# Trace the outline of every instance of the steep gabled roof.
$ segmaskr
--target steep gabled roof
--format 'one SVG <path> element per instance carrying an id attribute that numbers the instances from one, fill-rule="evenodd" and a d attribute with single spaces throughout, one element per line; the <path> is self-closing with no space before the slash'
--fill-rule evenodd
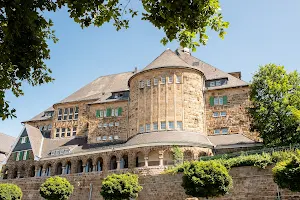
<path id="1" fill-rule="evenodd" d="M 0 148 L 0 152 L 9 153 L 12 148 L 12 147 L 16 140 L 16 138 L 12 136 L 7 135 L 3 133 L 0 133 L 0 142 L 1 140 Z"/>
<path id="2" fill-rule="evenodd" d="M 25 124 L 25 128 L 27 132 L 31 146 L 34 156 L 38 156 L 39 157 L 41 156 L 41 152 L 43 144 L 44 137 L 43 136 L 39 129 L 28 124 Z"/>
<path id="3" fill-rule="evenodd" d="M 44 111 L 40 113 L 34 117 L 29 120 L 21 122 L 23 123 L 31 121 L 43 121 L 48 120 L 52 118 L 51 116 L 45 116 L 45 112 L 47 112 L 54 111 L 54 109 L 53 106 L 50 107 Z"/>
<path id="4" fill-rule="evenodd" d="M 228 80 L 227 84 L 220 86 L 219 86 L 208 88 L 208 90 L 220 89 L 224 88 L 237 87 L 241 86 L 245 86 L 249 85 L 248 83 L 229 74 L 204 62 L 197 58 L 189 54 L 183 53 L 178 55 L 180 56 L 179 57 L 186 62 L 191 65 L 196 65 L 193 63 L 197 63 L 199 65 L 195 66 L 192 66 L 197 68 L 203 72 L 207 80 L 211 80 L 224 78 L 228 78 Z"/>

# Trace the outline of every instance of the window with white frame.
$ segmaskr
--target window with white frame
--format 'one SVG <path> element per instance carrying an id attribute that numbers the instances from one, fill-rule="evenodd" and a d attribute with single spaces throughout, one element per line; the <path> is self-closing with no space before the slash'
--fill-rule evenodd
<path id="1" fill-rule="evenodd" d="M 16 161 L 19 161 L 20 159 L 20 153 L 22 152 L 16 152 Z"/>
<path id="2" fill-rule="evenodd" d="M 228 134 L 228 128 L 222 128 L 221 131 L 222 134 Z"/>
<path id="3" fill-rule="evenodd" d="M 151 80 L 149 79 L 146 81 L 147 87 L 150 87 L 151 85 Z"/>
<path id="4" fill-rule="evenodd" d="M 103 126 L 102 122 L 101 124 L 100 122 L 98 125 L 98 128 L 102 128 Z"/>
<path id="5" fill-rule="evenodd" d="M 47 129 L 49 132 L 52 128 L 52 124 L 49 124 L 47 128 Z"/>
<path id="6" fill-rule="evenodd" d="M 119 111 L 117 107 L 116 109 L 112 109 L 114 110 L 114 114 L 116 117 L 119 116 Z"/>
<path id="7" fill-rule="evenodd" d="M 68 137 L 71 136 L 71 129 L 69 128 L 67 128 L 67 135 Z"/>
<path id="8" fill-rule="evenodd" d="M 168 81 L 168 83 L 173 83 L 173 76 L 169 76 Z"/>
<path id="9" fill-rule="evenodd" d="M 65 108 L 64 111 L 63 120 L 67 120 L 68 114 L 68 108 Z"/>
<path id="10" fill-rule="evenodd" d="M 116 134 L 114 137 L 115 140 L 118 140 L 119 138 L 118 134 L 117 136 Z"/>
<path id="11" fill-rule="evenodd" d="M 104 117 L 103 116 L 103 110 L 100 110 L 100 118 Z"/>
<path id="12" fill-rule="evenodd" d="M 223 105 L 223 97 L 214 97 L 214 105 Z"/>
<path id="13" fill-rule="evenodd" d="M 146 132 L 150 132 L 150 124 L 146 124 Z"/>
<path id="14" fill-rule="evenodd" d="M 163 121 L 162 120 L 160 128 L 161 130 L 165 130 L 166 128 L 166 123 L 167 122 Z"/>
<path id="15" fill-rule="evenodd" d="M 107 136 L 103 136 L 102 139 L 104 141 L 108 140 L 107 139 Z"/>
<path id="16" fill-rule="evenodd" d="M 182 121 L 177 121 L 177 130 L 183 130 L 183 126 Z"/>
<path id="17" fill-rule="evenodd" d="M 174 128 L 174 121 L 169 121 L 168 124 L 168 129 L 173 130 Z"/>
<path id="18" fill-rule="evenodd" d="M 114 117 L 115 115 L 115 109 L 112 108 L 111 111 L 111 116 Z"/>
<path id="19" fill-rule="evenodd" d="M 62 109 L 58 109 L 58 120 L 62 120 Z"/>
<path id="20" fill-rule="evenodd" d="M 109 127 L 113 127 L 114 126 L 114 122 L 110 122 L 109 125 Z"/>
<path id="21" fill-rule="evenodd" d="M 60 137 L 60 128 L 56 128 L 56 136 L 57 138 Z"/>
<path id="22" fill-rule="evenodd" d="M 216 86 L 221 86 L 221 80 L 217 80 L 216 82 Z"/>
<path id="23" fill-rule="evenodd" d="M 161 77 L 161 84 L 165 84 L 166 82 L 166 77 Z"/>
<path id="24" fill-rule="evenodd" d="M 67 119 L 72 120 L 73 118 L 73 114 L 74 108 L 69 108 L 69 118 Z"/>
<path id="25" fill-rule="evenodd" d="M 214 132 L 214 134 L 220 134 L 220 129 L 215 129 Z"/>
<path id="26" fill-rule="evenodd" d="M 182 82 L 181 78 L 182 80 L 182 76 L 181 75 L 177 75 L 176 78 L 176 83 L 181 83 Z"/>
<path id="27" fill-rule="evenodd" d="M 219 117 L 219 112 L 213 112 L 213 117 Z"/>
<path id="28" fill-rule="evenodd" d="M 103 125 L 104 128 L 108 127 L 108 125 L 109 124 L 105 123 Z"/>
<path id="29" fill-rule="evenodd" d="M 111 140 L 113 140 L 113 136 L 111 134 L 108 139 Z"/>
<path id="30" fill-rule="evenodd" d="M 209 84 L 210 87 L 214 87 L 215 85 L 215 81 L 211 81 Z"/>
<path id="31" fill-rule="evenodd" d="M 96 139 L 96 141 L 101 141 L 102 137 L 101 139 L 101 136 L 98 136 Z"/>
<path id="32" fill-rule="evenodd" d="M 154 78 L 153 83 L 154 81 L 154 85 L 158 85 L 158 78 Z"/>
<path id="33" fill-rule="evenodd" d="M 157 131 L 158 129 L 158 124 L 159 123 L 155 122 L 153 124 L 153 131 Z"/>
<path id="34" fill-rule="evenodd" d="M 73 127 L 72 135 L 75 136 L 76 136 L 77 128 L 78 127 Z"/>
<path id="35" fill-rule="evenodd" d="M 76 121 L 78 118 L 79 108 L 77 107 L 75 107 L 74 118 Z"/>
<path id="36" fill-rule="evenodd" d="M 65 137 L 65 134 L 66 128 L 62 128 L 61 131 L 61 137 Z"/>
<path id="37" fill-rule="evenodd" d="M 139 88 L 144 88 L 144 81 L 140 81 L 139 84 Z"/>
<path id="38" fill-rule="evenodd" d="M 222 111 L 221 113 L 220 111 L 220 116 L 224 117 L 228 114 L 227 113 L 226 111 Z"/>
<path id="39" fill-rule="evenodd" d="M 115 122 L 115 125 L 116 127 L 119 126 L 119 122 Z"/>
<path id="40" fill-rule="evenodd" d="M 21 144 L 23 144 L 27 142 L 27 136 L 23 136 L 25 137 L 21 137 Z"/>
<path id="41" fill-rule="evenodd" d="M 23 158 L 21 159 L 26 160 L 27 158 L 28 151 L 23 151 Z"/>
<path id="42" fill-rule="evenodd" d="M 144 126 L 142 125 L 140 125 L 139 130 L 140 133 L 143 133 L 144 131 Z"/>

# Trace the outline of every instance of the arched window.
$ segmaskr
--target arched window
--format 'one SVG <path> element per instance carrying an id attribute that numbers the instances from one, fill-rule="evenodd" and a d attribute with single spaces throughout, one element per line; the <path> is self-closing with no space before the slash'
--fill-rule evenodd
<path id="1" fill-rule="evenodd" d="M 18 168 L 14 169 L 13 173 L 13 177 L 11 178 L 15 178 L 14 179 L 18 177 L 18 169 L 16 169 Z"/>
<path id="2" fill-rule="evenodd" d="M 51 164 L 48 164 L 46 169 L 45 172 L 45 176 L 51 176 Z"/>
<path id="3" fill-rule="evenodd" d="M 116 156 L 112 156 L 110 160 L 110 168 L 108 169 L 113 170 L 117 169 L 117 160 Z"/>
<path id="4" fill-rule="evenodd" d="M 56 169 L 56 175 L 61 175 L 62 173 L 62 163 L 58 163 Z"/>
<path id="5" fill-rule="evenodd" d="M 136 155 L 136 159 L 135 162 L 136 160 L 135 167 L 144 167 L 145 165 L 145 164 L 144 160 L 145 162 L 144 155 L 142 152 L 138 152 Z"/>
<path id="6" fill-rule="evenodd" d="M 124 169 L 128 168 L 128 155 L 123 155 L 120 161 L 120 169 Z"/>
<path id="7" fill-rule="evenodd" d="M 37 177 L 41 177 L 42 175 L 43 168 L 44 167 L 40 166 L 37 173 Z"/>
<path id="8" fill-rule="evenodd" d="M 83 171 L 83 164 L 82 160 L 79 160 L 77 163 L 77 173 L 82 173 Z"/>
<path id="9" fill-rule="evenodd" d="M 65 174 L 71 174 L 71 163 L 69 160 L 66 165 L 65 172 Z"/>
<path id="10" fill-rule="evenodd" d="M 93 170 L 93 164 L 92 159 L 88 159 L 86 166 L 85 172 L 86 170 L 87 174 L 88 172 L 92 172 Z"/>
<path id="11" fill-rule="evenodd" d="M 35 166 L 31 166 L 29 173 L 29 177 L 35 177 Z"/>
<path id="12" fill-rule="evenodd" d="M 96 171 L 99 171 L 97 172 L 102 171 L 103 171 L 103 159 L 102 158 L 98 158 L 97 162 Z"/>

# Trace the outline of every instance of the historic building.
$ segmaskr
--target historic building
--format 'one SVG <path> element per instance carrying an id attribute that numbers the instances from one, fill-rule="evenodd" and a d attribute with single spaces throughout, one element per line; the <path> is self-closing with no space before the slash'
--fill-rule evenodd
<path id="1" fill-rule="evenodd" d="M 2 165 L 5 161 L 7 159 L 7 155 L 9 154 L 12 149 L 13 145 L 16 140 L 16 138 L 5 134 L 4 133 L 0 133 L 0 143 L 1 141 L 0 148 L 0 172 L 2 168 Z"/>
<path id="2" fill-rule="evenodd" d="M 104 76 L 100 77 L 31 119 L 24 122 L 24 128 L 3 170 L 3 179 L 14 178 L 35 177 L 68 174 L 98 172 L 123 169 L 161 167 L 173 164 L 172 150 L 175 145 L 181 148 L 184 153 L 184 160 L 197 159 L 201 156 L 210 155 L 238 148 L 248 148 L 256 145 L 257 134 L 249 131 L 250 121 L 246 109 L 249 105 L 249 90 L 248 83 L 241 81 L 241 72 L 226 73 L 192 56 L 187 48 L 179 48 L 174 52 L 168 49 L 142 70 Z"/>

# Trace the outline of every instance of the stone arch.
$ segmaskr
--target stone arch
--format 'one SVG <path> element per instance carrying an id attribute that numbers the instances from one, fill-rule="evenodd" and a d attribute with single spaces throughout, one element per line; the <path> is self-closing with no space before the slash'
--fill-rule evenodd
<path id="1" fill-rule="evenodd" d="M 144 167 L 145 165 L 145 156 L 143 152 L 140 151 L 136 153 L 135 158 L 135 167 Z"/>
<path id="2" fill-rule="evenodd" d="M 83 168 L 83 161 L 82 160 L 78 160 L 77 162 L 77 166 L 76 173 L 82 173 L 84 169 Z"/>
<path id="3" fill-rule="evenodd" d="M 88 172 L 86 173 L 91 172 L 93 171 L 93 160 L 90 158 L 89 158 L 86 163 L 85 172 Z"/>
<path id="4" fill-rule="evenodd" d="M 3 179 L 8 179 L 9 169 L 7 168 L 6 167 L 3 171 Z"/>
<path id="5" fill-rule="evenodd" d="M 57 175 L 62 175 L 63 173 L 63 167 L 61 162 L 59 162 L 58 164 L 57 162 L 55 173 Z"/>
<path id="6" fill-rule="evenodd" d="M 126 153 L 127 154 L 123 154 L 120 160 L 120 169 L 127 169 L 128 167 L 128 154 Z"/>
<path id="7" fill-rule="evenodd" d="M 174 156 L 172 152 L 173 151 L 167 150 L 165 150 L 163 154 L 163 164 L 166 165 L 174 165 Z"/>
<path id="8" fill-rule="evenodd" d="M 158 166 L 160 165 L 159 154 L 159 150 L 151 150 L 148 154 L 148 166 Z"/>
<path id="9" fill-rule="evenodd" d="M 18 168 L 16 168 L 18 167 L 14 168 L 12 175 L 13 180 L 14 179 L 18 177 Z"/>
<path id="10" fill-rule="evenodd" d="M 51 173 L 52 165 L 49 163 L 45 165 L 45 176 L 51 176 Z"/>
<path id="11" fill-rule="evenodd" d="M 38 165 L 38 170 L 36 175 L 37 177 L 41 177 L 42 175 L 43 170 L 43 166 L 41 164 L 39 167 Z"/>
<path id="12" fill-rule="evenodd" d="M 96 171 L 101 172 L 99 171 L 103 171 L 103 159 L 104 158 L 100 157 L 98 159 L 97 157 L 96 164 Z"/>
<path id="13" fill-rule="evenodd" d="M 113 156 L 111 156 L 109 164 L 109 169 L 112 170 L 116 170 L 117 168 L 117 158 L 114 154 Z"/>
<path id="14" fill-rule="evenodd" d="M 65 167 L 65 174 L 71 174 L 71 168 L 72 164 L 71 166 L 71 161 L 67 161 Z"/>
<path id="15" fill-rule="evenodd" d="M 29 172 L 28 176 L 31 177 L 35 177 L 35 166 L 33 165 L 29 168 Z"/>
<path id="16" fill-rule="evenodd" d="M 185 152 L 184 150 L 183 156 L 183 160 L 186 161 L 192 161 L 193 159 L 193 154 L 191 150 L 186 150 Z"/>
<path id="17" fill-rule="evenodd" d="M 20 169 L 19 173 L 18 171 L 19 175 L 19 178 L 24 178 L 26 174 L 26 171 L 24 166 L 23 165 Z"/>

